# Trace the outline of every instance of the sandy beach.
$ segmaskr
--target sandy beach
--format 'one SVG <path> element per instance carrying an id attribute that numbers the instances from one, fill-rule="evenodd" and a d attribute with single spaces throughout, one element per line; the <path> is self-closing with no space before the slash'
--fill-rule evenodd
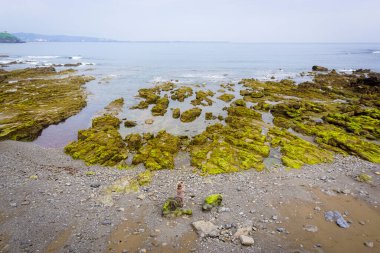
<path id="1" fill-rule="evenodd" d="M 250 171 L 204 177 L 194 174 L 187 155 L 180 152 L 175 161 L 175 169 L 154 172 L 152 183 L 136 192 L 120 193 L 109 191 L 109 186 L 121 184 L 143 170 L 143 166 L 130 170 L 109 169 L 96 166 L 87 167 L 80 161 L 73 160 L 60 149 L 46 149 L 31 143 L 5 141 L 0 143 L 0 186 L 1 190 L 0 201 L 0 252 L 228 252 L 376 252 L 380 244 L 379 228 L 379 176 L 380 166 L 351 156 L 346 157 L 336 156 L 333 164 L 307 165 L 301 170 L 286 170 L 282 168 L 261 172 Z M 182 180 L 186 186 L 185 206 L 193 209 L 193 216 L 178 218 L 161 218 L 161 207 L 166 198 L 175 195 L 176 183 Z M 200 220 L 209 221 L 216 226 L 216 236 L 198 237 L 191 223 Z M 221 193 L 223 197 L 222 207 L 215 208 L 210 212 L 202 212 L 201 207 L 204 198 L 211 193 Z M 350 228 L 344 229 L 324 219 L 324 213 L 329 210 L 338 210 L 350 224 Z M 242 246 L 236 232 L 249 234 L 255 241 L 253 246 Z M 374 177 L 371 183 L 358 182 L 355 178 L 360 171 Z M 305 225 L 312 225 L 318 228 L 316 232 L 306 232 Z M 372 247 L 364 246 L 367 242 Z"/>

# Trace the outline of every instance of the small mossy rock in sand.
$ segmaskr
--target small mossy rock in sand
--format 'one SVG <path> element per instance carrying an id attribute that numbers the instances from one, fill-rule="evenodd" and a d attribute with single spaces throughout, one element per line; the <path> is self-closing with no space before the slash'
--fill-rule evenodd
<path id="1" fill-rule="evenodd" d="M 187 123 L 190 122 L 194 121 L 195 119 L 201 115 L 202 109 L 196 107 L 191 109 L 190 109 L 183 112 L 180 117 L 181 122 Z"/>
<path id="2" fill-rule="evenodd" d="M 179 199 L 175 198 L 168 198 L 165 202 L 162 208 L 162 215 L 165 217 L 176 217 L 184 215 L 192 215 L 192 210 L 190 209 L 184 209 L 183 210 L 181 202 L 182 203 Z"/>
<path id="3" fill-rule="evenodd" d="M 209 97 L 210 96 L 214 96 L 214 92 L 213 92 L 210 90 L 206 91 L 197 91 L 196 94 L 196 99 L 192 100 L 191 103 L 192 105 L 197 106 L 197 105 L 210 106 L 214 103 L 213 102 Z"/>
<path id="4" fill-rule="evenodd" d="M 207 196 L 204 201 L 202 208 L 203 211 L 210 211 L 213 207 L 220 206 L 222 202 L 223 198 L 221 194 L 213 194 L 208 196 Z"/>
<path id="5" fill-rule="evenodd" d="M 172 117 L 175 119 L 178 119 L 179 118 L 181 113 L 180 112 L 180 108 L 175 108 L 172 113 Z"/>
<path id="6" fill-rule="evenodd" d="M 132 164 L 144 163 L 145 167 L 150 170 L 173 169 L 174 167 L 174 157 L 178 152 L 180 148 L 180 138 L 170 134 L 165 131 L 161 131 L 153 138 L 147 141 L 147 143 L 139 149 L 137 154 L 133 157 Z"/>
<path id="7" fill-rule="evenodd" d="M 356 177 L 357 181 L 365 183 L 370 183 L 372 180 L 372 176 L 369 175 L 364 173 L 361 173 Z"/>

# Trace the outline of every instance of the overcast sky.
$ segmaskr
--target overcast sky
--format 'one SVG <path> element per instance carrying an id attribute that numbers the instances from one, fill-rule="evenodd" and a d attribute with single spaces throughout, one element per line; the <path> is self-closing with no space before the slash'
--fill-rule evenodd
<path id="1" fill-rule="evenodd" d="M 11 32 L 28 32 L 48 34 L 82 35 L 124 40 L 177 40 L 210 41 L 263 42 L 380 42 L 380 0 L 230 0 L 0 0 L 0 30 L 5 30 Z"/>

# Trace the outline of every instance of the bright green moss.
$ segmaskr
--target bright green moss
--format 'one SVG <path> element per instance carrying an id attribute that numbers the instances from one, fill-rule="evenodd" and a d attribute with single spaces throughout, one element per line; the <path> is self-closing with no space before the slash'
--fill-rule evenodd
<path id="1" fill-rule="evenodd" d="M 293 168 L 301 168 L 305 164 L 313 164 L 329 162 L 333 162 L 333 153 L 322 149 L 313 144 L 306 141 L 296 136 L 291 134 L 285 130 L 274 127 L 269 130 L 269 135 L 271 138 L 271 143 L 273 147 L 280 146 L 282 155 L 281 159 L 284 165 Z"/>
<path id="2" fill-rule="evenodd" d="M 56 72 L 54 68 L 51 67 L 47 68 L 31 68 L 8 71 L 4 70 L 0 72 L 0 101 L 1 105 L 0 110 L 0 140 L 10 139 L 15 140 L 32 141 L 39 135 L 44 128 L 52 124 L 56 124 L 79 112 L 86 104 L 86 95 L 83 86 L 86 82 L 93 80 L 93 77 L 79 76 L 64 76 L 67 72 Z"/>
<path id="3" fill-rule="evenodd" d="M 168 198 L 163 205 L 162 210 L 162 215 L 165 217 L 177 217 L 185 215 L 192 215 L 192 210 L 190 209 L 182 209 L 182 204 L 175 198 Z"/>
<path id="4" fill-rule="evenodd" d="M 260 171 L 265 167 L 262 163 L 264 157 L 269 156 L 270 147 L 265 144 L 266 140 L 265 136 L 261 136 L 261 129 L 250 126 L 243 126 L 236 128 L 219 124 L 215 124 L 210 126 L 201 134 L 194 137 L 190 146 L 191 164 L 201 170 L 202 174 L 215 174 L 236 172 L 241 170 L 245 170 L 253 168 Z"/>
<path id="5" fill-rule="evenodd" d="M 150 170 L 173 169 L 174 167 L 174 156 L 178 153 L 180 146 L 180 139 L 177 137 L 165 132 L 166 131 L 161 131 L 155 137 L 151 139 L 143 146 L 139 149 L 137 154 L 133 158 L 132 163 L 135 164 L 144 163 L 145 167 Z"/>
<path id="6" fill-rule="evenodd" d="M 221 194 L 213 194 L 208 196 L 207 196 L 204 201 L 202 208 L 203 211 L 210 211 L 213 207 L 220 206 L 222 202 L 223 198 Z"/>
<path id="7" fill-rule="evenodd" d="M 360 173 L 356 178 L 359 182 L 370 183 L 372 180 L 372 176 L 368 176 L 370 175 L 364 173 Z"/>

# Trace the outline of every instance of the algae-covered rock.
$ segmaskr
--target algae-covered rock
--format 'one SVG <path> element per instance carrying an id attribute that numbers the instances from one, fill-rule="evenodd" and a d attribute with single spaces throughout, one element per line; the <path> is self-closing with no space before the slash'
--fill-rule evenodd
<path id="1" fill-rule="evenodd" d="M 147 141 L 147 143 L 139 149 L 137 154 L 133 158 L 132 163 L 135 164 L 144 163 L 145 167 L 150 170 L 173 169 L 174 167 L 174 156 L 178 153 L 180 146 L 180 139 L 177 137 L 170 134 L 165 131 L 161 131 L 153 138 Z"/>
<path id="2" fill-rule="evenodd" d="M 175 108 L 172 113 L 172 117 L 175 119 L 178 119 L 179 118 L 181 113 L 180 112 L 180 108 Z"/>
<path id="3" fill-rule="evenodd" d="M 212 90 L 208 90 L 206 91 L 197 91 L 196 93 L 196 97 L 195 99 L 191 101 L 191 104 L 195 106 L 200 105 L 206 106 L 210 106 L 214 103 L 213 102 L 209 97 L 210 97 L 214 96 L 214 92 L 210 91 Z"/>
<path id="4" fill-rule="evenodd" d="M 140 134 L 134 133 L 135 134 L 130 134 L 125 137 L 125 141 L 128 145 L 128 147 L 130 150 L 134 150 L 136 151 L 142 146 L 143 140 Z"/>
<path id="5" fill-rule="evenodd" d="M 0 110 L 0 140 L 10 139 L 15 140 L 32 141 L 39 135 L 44 128 L 52 124 L 56 124 L 79 112 L 82 108 L 86 106 L 86 94 L 83 86 L 85 83 L 94 79 L 93 77 L 83 76 L 62 76 L 74 71 L 57 72 L 52 66 L 48 68 L 31 68 L 8 71 L 4 70 L 0 72 L 0 101 L 1 105 Z"/>
<path id="6" fill-rule="evenodd" d="M 228 115 L 229 116 L 231 117 L 232 116 L 246 118 L 252 119 L 261 120 L 261 114 L 252 109 L 241 106 L 232 106 L 227 109 Z"/>
<path id="7" fill-rule="evenodd" d="M 211 120 L 216 119 L 216 117 L 212 115 L 214 114 L 211 112 L 206 112 L 205 115 L 205 119 L 207 120 Z"/>
<path id="8" fill-rule="evenodd" d="M 356 178 L 359 182 L 370 183 L 372 180 L 372 176 L 368 176 L 370 175 L 364 173 L 360 173 Z"/>
<path id="9" fill-rule="evenodd" d="M 293 168 L 301 168 L 305 164 L 313 164 L 324 163 L 333 161 L 333 153 L 329 151 L 320 148 L 315 145 L 296 136 L 291 134 L 285 130 L 282 130 L 276 127 L 269 129 L 269 135 L 271 138 L 271 143 L 273 147 L 280 146 L 282 155 L 281 159 L 284 165 Z"/>
<path id="10" fill-rule="evenodd" d="M 220 206 L 222 202 L 223 198 L 221 194 L 214 194 L 207 196 L 204 201 L 202 208 L 203 211 L 211 211 L 212 208 L 218 206 Z"/>
<path id="11" fill-rule="evenodd" d="M 159 95 L 158 95 L 160 91 L 159 88 L 155 87 L 153 88 L 145 88 L 141 89 L 138 91 L 139 95 L 138 96 L 145 99 L 146 103 L 151 104 L 155 104 L 160 97 Z"/>
<path id="12" fill-rule="evenodd" d="M 105 107 L 105 111 L 109 114 L 117 115 L 121 110 L 124 104 L 124 100 L 123 98 L 119 98 L 114 100 Z"/>
<path id="13" fill-rule="evenodd" d="M 328 71 L 328 68 L 322 66 L 314 65 L 312 68 L 313 71 L 317 71 L 324 72 Z"/>
<path id="14" fill-rule="evenodd" d="M 180 117 L 181 122 L 187 123 L 190 122 L 194 121 L 195 119 L 201 115 L 202 109 L 196 107 L 191 109 L 190 109 L 183 112 Z"/>
<path id="15" fill-rule="evenodd" d="M 129 108 L 133 109 L 147 109 L 149 107 L 149 103 L 148 103 L 144 100 L 142 101 L 141 101 L 136 105 Z"/>
<path id="16" fill-rule="evenodd" d="M 124 166 L 124 161 L 128 155 L 128 151 L 117 129 L 118 129 L 120 123 L 119 119 L 112 115 L 104 115 L 93 119 L 91 128 L 84 130 L 80 130 L 78 133 L 78 140 L 70 143 L 64 149 L 66 153 L 70 155 L 75 159 L 79 159 L 84 160 L 87 165 L 98 164 L 105 166 Z"/>
<path id="17" fill-rule="evenodd" d="M 164 116 L 167 111 L 167 109 L 169 104 L 169 100 L 166 96 L 158 99 L 157 98 L 156 105 L 151 109 L 153 117 L 154 116 Z"/>
<path id="18" fill-rule="evenodd" d="M 211 174 L 230 173 L 253 168 L 259 171 L 264 169 L 263 158 L 268 156 L 270 151 L 269 146 L 265 144 L 266 140 L 265 136 L 261 135 L 261 127 L 245 126 L 237 128 L 236 127 L 224 126 L 220 124 L 216 124 L 206 128 L 204 132 L 194 137 L 190 146 L 191 164 L 201 170 L 203 175 Z"/>
<path id="19" fill-rule="evenodd" d="M 235 97 L 233 94 L 223 94 L 217 98 L 225 102 L 229 102 L 233 100 Z"/>
<path id="20" fill-rule="evenodd" d="M 347 133 L 343 130 L 339 128 L 331 126 L 325 125 L 320 125 L 322 126 L 317 126 L 311 129 L 313 135 L 316 135 L 315 141 L 323 147 L 339 153 L 355 155 L 360 157 L 371 162 L 380 163 L 380 145 L 376 144 L 372 142 L 366 141 L 357 136 Z"/>
<path id="21" fill-rule="evenodd" d="M 158 88 L 162 91 L 170 91 L 176 88 L 177 86 L 172 82 L 167 82 L 163 83 L 159 85 L 158 84 Z"/>
<path id="22" fill-rule="evenodd" d="M 184 215 L 192 215 L 192 210 L 190 209 L 183 209 L 182 207 L 182 203 L 179 199 L 175 198 L 168 198 L 163 205 L 162 210 L 162 215 L 165 217 L 176 217 Z"/>
<path id="23" fill-rule="evenodd" d="M 137 122 L 129 120 L 127 120 L 124 122 L 124 126 L 128 128 L 131 128 L 136 126 L 137 124 Z"/>
<path id="24" fill-rule="evenodd" d="M 179 100 L 177 101 L 182 102 L 187 98 L 193 95 L 193 91 L 191 87 L 189 87 L 183 86 L 171 92 L 171 99 L 174 100 Z"/>
<path id="25" fill-rule="evenodd" d="M 246 102 L 242 99 L 238 99 L 234 101 L 233 104 L 233 105 L 237 106 L 246 107 Z"/>

